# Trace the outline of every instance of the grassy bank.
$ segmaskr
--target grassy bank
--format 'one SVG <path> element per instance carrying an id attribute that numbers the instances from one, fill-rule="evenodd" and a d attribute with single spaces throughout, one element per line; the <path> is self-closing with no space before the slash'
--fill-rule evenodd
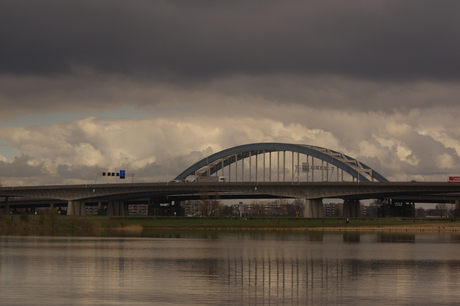
<path id="1" fill-rule="evenodd" d="M 366 218 L 354 219 L 347 223 L 344 219 L 338 218 L 311 219 L 299 218 L 245 218 L 229 217 L 216 218 L 160 217 L 132 216 L 126 217 L 90 216 L 63 216 L 56 214 L 34 216 L 24 215 L 2 215 L 0 219 L 0 229 L 91 229 L 95 230 L 110 229 L 118 229 L 136 230 L 151 229 L 168 230 L 172 229 L 191 230 L 237 230 L 241 229 L 278 230 L 360 230 L 364 231 L 379 230 L 440 230 L 460 231 L 460 222 L 453 222 L 449 219 L 428 219 L 424 218 L 416 219 L 390 218 Z"/>
<path id="2" fill-rule="evenodd" d="M 445 230 L 460 231 L 460 222 L 453 222 L 449 219 L 430 219 L 422 218 L 418 219 L 386 218 L 364 218 L 354 219 L 346 223 L 345 219 L 339 218 L 310 219 L 300 218 L 195 218 L 153 218 L 131 217 L 126 217 L 122 220 L 128 224 L 135 224 L 140 225 L 146 229 L 196 229 L 207 230 L 213 229 L 222 230 L 254 229 L 269 230 L 362 230 L 366 231 L 371 230 L 381 230 L 394 229 L 435 230 L 440 229 Z"/>

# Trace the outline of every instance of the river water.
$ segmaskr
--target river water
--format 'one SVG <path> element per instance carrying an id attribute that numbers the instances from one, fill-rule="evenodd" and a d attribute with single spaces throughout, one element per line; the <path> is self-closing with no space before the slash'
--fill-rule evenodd
<path id="1" fill-rule="evenodd" d="M 381 233 L 295 232 L 144 232 L 140 234 L 122 234 L 127 237 L 74 236 L 6 235 L 0 236 L 0 305 L 373 305 L 457 305 L 460 301 L 460 235 L 437 233 L 429 234 Z"/>

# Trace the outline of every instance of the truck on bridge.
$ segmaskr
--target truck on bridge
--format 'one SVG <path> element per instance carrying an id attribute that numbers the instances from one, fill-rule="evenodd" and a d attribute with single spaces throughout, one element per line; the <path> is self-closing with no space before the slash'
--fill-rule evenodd
<path id="1" fill-rule="evenodd" d="M 215 182 L 224 182 L 226 181 L 224 176 L 198 176 L 196 181 L 202 183 L 203 183 L 210 182 L 208 183 Z"/>

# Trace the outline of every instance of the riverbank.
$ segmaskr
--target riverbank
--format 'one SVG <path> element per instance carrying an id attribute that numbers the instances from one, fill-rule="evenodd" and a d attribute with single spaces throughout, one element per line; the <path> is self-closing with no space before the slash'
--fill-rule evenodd
<path id="1" fill-rule="evenodd" d="M 157 217 L 138 216 L 120 217 L 96 216 L 68 216 L 54 215 L 22 216 L 16 215 L 14 216 L 3 216 L 0 220 L 0 229 L 65 229 L 70 230 L 74 229 L 105 230 L 109 229 L 131 231 L 154 230 L 227 230 L 231 231 L 237 230 L 294 231 L 360 231 L 373 232 L 377 231 L 416 232 L 460 232 L 460 222 L 447 219 L 435 219 L 417 218 L 413 219 L 393 218 L 366 218 L 352 219 L 347 223 L 345 219 L 339 218 L 310 219 L 300 218 L 245 218 L 227 217 L 217 218 Z"/>

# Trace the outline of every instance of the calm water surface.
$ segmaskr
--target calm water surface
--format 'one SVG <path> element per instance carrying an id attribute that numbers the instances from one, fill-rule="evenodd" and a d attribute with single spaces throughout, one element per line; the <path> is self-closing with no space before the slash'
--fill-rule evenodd
<path id="1" fill-rule="evenodd" d="M 372 305 L 455 305 L 460 303 L 460 236 L 452 234 L 328 233 L 318 232 L 179 232 L 144 232 L 141 237 L 128 237 L 20 236 L 6 235 L 0 236 L 0 305 Z"/>

